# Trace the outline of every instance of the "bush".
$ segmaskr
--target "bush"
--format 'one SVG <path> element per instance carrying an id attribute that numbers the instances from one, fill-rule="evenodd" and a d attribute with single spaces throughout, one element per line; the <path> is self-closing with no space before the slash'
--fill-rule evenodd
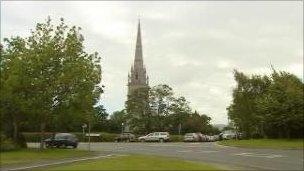
<path id="1" fill-rule="evenodd" d="M 114 142 L 116 137 L 120 134 L 110 133 L 103 132 L 102 134 L 101 132 L 102 141 L 105 142 Z"/>
<path id="2" fill-rule="evenodd" d="M 184 138 L 183 135 L 170 135 L 171 142 L 182 142 Z"/>
<path id="3" fill-rule="evenodd" d="M 21 134 L 23 135 L 26 142 L 40 142 L 40 137 L 41 133 L 39 132 L 25 132 Z M 45 132 L 44 139 L 49 138 L 53 136 L 53 133 L 49 132 Z"/>
<path id="4" fill-rule="evenodd" d="M 19 146 L 12 141 L 11 139 L 7 138 L 3 135 L 1 135 L 1 142 L 0 151 L 2 152 L 6 151 L 10 151 L 19 149 Z"/>
<path id="5" fill-rule="evenodd" d="M 116 137 L 119 135 L 114 133 L 109 133 L 104 132 L 100 133 L 100 137 L 91 137 L 90 140 L 92 142 L 114 142 Z M 22 133 L 27 143 L 28 142 L 40 142 L 40 132 L 26 132 Z M 84 137 L 82 132 L 72 132 L 72 134 L 75 134 L 79 141 L 80 142 L 86 142 L 88 141 L 88 137 Z M 53 133 L 49 132 L 46 132 L 45 135 L 45 139 L 53 136 Z"/>

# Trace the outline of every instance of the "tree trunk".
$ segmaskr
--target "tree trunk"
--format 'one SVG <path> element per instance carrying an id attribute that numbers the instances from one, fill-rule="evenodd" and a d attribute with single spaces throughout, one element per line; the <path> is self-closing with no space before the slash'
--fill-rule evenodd
<path id="1" fill-rule="evenodd" d="M 14 118 L 13 125 L 13 140 L 16 142 L 18 142 L 18 131 L 19 131 L 18 127 L 18 123 Z"/>
<path id="2" fill-rule="evenodd" d="M 41 121 L 41 123 L 40 127 L 41 125 L 40 130 L 40 150 L 43 150 L 44 146 L 44 141 L 43 143 L 45 132 L 45 126 L 46 124 L 44 120 L 42 123 Z"/>

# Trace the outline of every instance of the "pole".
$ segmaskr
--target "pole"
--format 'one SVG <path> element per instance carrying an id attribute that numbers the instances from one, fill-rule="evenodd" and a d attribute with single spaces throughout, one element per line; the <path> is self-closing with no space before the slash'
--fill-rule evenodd
<path id="1" fill-rule="evenodd" d="M 124 123 L 122 123 L 121 135 L 122 133 L 123 135 L 124 129 Z"/>
<path id="2" fill-rule="evenodd" d="M 89 130 L 88 129 L 89 134 L 88 141 L 88 151 L 91 151 L 90 144 L 90 137 L 91 137 L 90 133 L 91 125 L 89 120 L 88 128 Z"/>

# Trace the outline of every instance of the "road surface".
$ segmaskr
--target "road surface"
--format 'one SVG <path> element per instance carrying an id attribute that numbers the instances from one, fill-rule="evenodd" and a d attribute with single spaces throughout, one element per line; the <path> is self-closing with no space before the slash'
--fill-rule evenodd
<path id="1" fill-rule="evenodd" d="M 198 143 L 185 143 L 180 143 L 91 143 L 91 150 L 107 152 L 114 154 L 143 154 L 167 156 L 181 158 L 187 160 L 197 161 L 210 163 L 222 167 L 223 169 L 242 170 L 246 169 L 247 170 L 303 170 L 303 150 L 289 150 L 267 149 L 252 149 L 222 146 L 212 142 Z M 84 143 L 79 143 L 79 149 L 88 149 L 88 144 Z"/>

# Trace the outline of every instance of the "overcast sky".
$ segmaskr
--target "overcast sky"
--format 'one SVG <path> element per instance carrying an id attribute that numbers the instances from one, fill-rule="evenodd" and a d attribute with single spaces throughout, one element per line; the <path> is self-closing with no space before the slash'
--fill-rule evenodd
<path id="1" fill-rule="evenodd" d="M 103 74 L 103 83 L 106 87 L 102 100 L 108 112 L 123 109 L 127 91 L 127 78 L 134 56 L 138 16 L 140 15 L 141 20 L 144 60 L 150 80 L 151 86 L 163 83 L 170 85 L 179 96 L 185 96 L 191 103 L 191 107 L 212 117 L 212 123 L 227 123 L 227 115 L 226 108 L 231 102 L 231 93 L 235 84 L 232 71 L 235 68 L 246 73 L 262 73 L 269 74 L 271 63 L 276 69 L 288 71 L 303 79 L 303 5 L 302 1 L 278 2 L 226 2 L 210 2 L 204 1 L 180 2 L 154 2 L 150 1 L 142 2 L 138 1 L 116 2 L 74 2 L 70 1 L 62 2 L 57 1 L 39 2 L 17 2 L 1 1 L 1 38 L 19 35 L 27 37 L 37 22 L 44 22 L 48 15 L 57 23 L 62 16 L 68 24 L 82 27 L 82 33 L 85 38 L 85 45 L 88 52 L 99 52 L 102 58 Z"/>

